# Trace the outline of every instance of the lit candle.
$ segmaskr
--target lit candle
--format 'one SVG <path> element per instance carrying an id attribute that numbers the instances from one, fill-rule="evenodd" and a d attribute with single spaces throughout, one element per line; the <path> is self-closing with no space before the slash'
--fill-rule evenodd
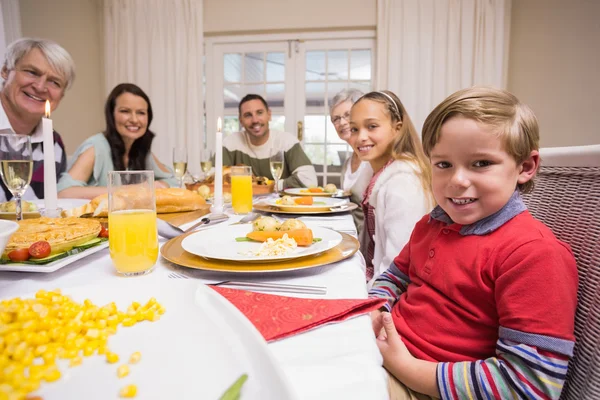
<path id="1" fill-rule="evenodd" d="M 223 213 L 223 197 L 222 186 L 223 182 L 222 163 L 222 122 L 219 116 L 217 123 L 217 128 L 215 144 L 215 166 L 214 189 L 214 193 L 213 204 L 211 208 L 211 212 L 216 213 Z"/>
<path id="2" fill-rule="evenodd" d="M 52 120 L 50 118 L 50 103 L 47 99 L 45 106 L 45 116 L 42 120 L 42 124 L 44 157 L 44 192 L 45 216 L 52 217 L 58 217 L 57 194 L 57 185 L 55 157 Z"/>

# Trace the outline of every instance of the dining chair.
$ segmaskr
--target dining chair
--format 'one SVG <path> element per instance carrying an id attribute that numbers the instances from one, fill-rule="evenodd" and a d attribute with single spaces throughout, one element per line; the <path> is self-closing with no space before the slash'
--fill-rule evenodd
<path id="1" fill-rule="evenodd" d="M 600 399 L 600 145 L 556 148 L 544 148 L 540 150 L 541 164 L 532 193 L 523 195 L 523 199 L 532 215 L 547 225 L 558 238 L 571 246 L 576 259 L 579 276 L 578 301 L 575 322 L 575 330 L 576 342 L 574 350 L 574 356 L 570 362 L 566 382 L 560 399 L 569 400 Z"/>

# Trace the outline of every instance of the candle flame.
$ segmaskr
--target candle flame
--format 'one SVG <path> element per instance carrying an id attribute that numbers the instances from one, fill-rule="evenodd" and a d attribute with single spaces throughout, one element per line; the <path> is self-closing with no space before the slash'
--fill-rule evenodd
<path id="1" fill-rule="evenodd" d="M 217 123 L 217 131 L 220 132 L 222 131 L 222 122 L 220 117 L 219 116 Z"/>
<path id="2" fill-rule="evenodd" d="M 45 117 L 48 118 L 50 117 L 50 104 L 49 100 L 46 100 L 45 107 Z"/>

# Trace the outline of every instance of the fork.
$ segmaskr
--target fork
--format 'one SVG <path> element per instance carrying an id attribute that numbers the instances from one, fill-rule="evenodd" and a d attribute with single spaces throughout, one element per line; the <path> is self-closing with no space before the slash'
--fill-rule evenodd
<path id="1" fill-rule="evenodd" d="M 207 285 L 214 286 L 230 286 L 242 288 L 252 291 L 275 292 L 300 293 L 306 294 L 325 295 L 327 292 L 327 288 L 322 286 L 302 285 L 294 285 L 278 283 L 252 282 L 230 281 L 222 281 Z M 180 279 L 189 279 L 189 276 L 172 271 L 168 275 L 169 278 Z"/>

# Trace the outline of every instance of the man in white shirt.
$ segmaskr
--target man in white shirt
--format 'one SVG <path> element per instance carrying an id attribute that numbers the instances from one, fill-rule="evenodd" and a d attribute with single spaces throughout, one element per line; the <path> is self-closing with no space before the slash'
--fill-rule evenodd
<path id="1" fill-rule="evenodd" d="M 24 199 L 42 199 L 44 195 L 44 187 L 43 156 L 44 152 L 41 120 L 45 112 L 45 103 L 48 99 L 52 112 L 58 107 L 66 90 L 72 85 L 75 75 L 74 63 L 68 52 L 55 42 L 44 39 L 21 38 L 10 44 L 6 50 L 5 59 L 0 74 L 3 80 L 0 95 L 0 133 L 13 133 L 31 136 L 32 155 L 34 163 L 31 183 L 24 195 Z M 56 164 L 56 180 L 66 169 L 66 155 L 63 142 L 59 134 L 54 130 L 54 148 Z M 12 199 L 12 194 L 0 179 L 0 202 Z"/>

